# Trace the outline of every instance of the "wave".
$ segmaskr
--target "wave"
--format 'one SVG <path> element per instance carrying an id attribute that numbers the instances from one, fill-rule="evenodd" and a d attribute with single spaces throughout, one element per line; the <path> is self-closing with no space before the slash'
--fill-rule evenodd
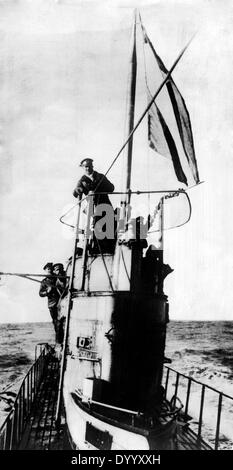
<path id="1" fill-rule="evenodd" d="M 25 354 L 17 354 L 19 355 L 11 354 L 4 354 L 0 356 L 0 366 L 6 369 L 10 367 L 22 366 L 23 365 L 28 365 L 31 363 L 31 359 Z"/>

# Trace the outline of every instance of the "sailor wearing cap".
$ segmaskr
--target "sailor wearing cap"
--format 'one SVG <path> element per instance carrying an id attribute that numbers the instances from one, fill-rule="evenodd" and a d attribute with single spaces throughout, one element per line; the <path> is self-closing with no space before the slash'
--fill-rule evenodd
<path id="1" fill-rule="evenodd" d="M 57 263 L 53 264 L 53 271 L 59 269 L 60 270 L 64 270 L 64 267 L 62 263 Z"/>
<path id="2" fill-rule="evenodd" d="M 53 263 L 52 262 L 48 262 L 48 264 L 47 262 L 43 268 L 43 270 L 49 271 L 46 273 L 51 274 L 52 274 L 53 267 Z"/>
<path id="3" fill-rule="evenodd" d="M 99 173 L 93 169 L 93 159 L 87 157 L 80 162 L 80 166 L 84 169 L 84 174 L 78 182 L 73 192 L 74 197 L 82 196 L 83 194 L 86 195 L 90 192 L 89 191 L 100 193 L 110 193 L 114 191 L 114 185 L 107 179 L 105 175 Z M 94 198 L 94 205 L 103 204 L 111 204 L 108 194 L 97 194 Z"/>
<path id="4" fill-rule="evenodd" d="M 55 276 L 59 276 L 56 278 L 56 288 L 60 296 L 60 298 L 64 296 L 66 292 L 67 281 L 66 274 L 64 267 L 62 263 L 55 263 L 53 266 L 53 272 Z M 61 308 L 61 306 L 60 302 L 58 302 L 57 309 L 57 342 L 61 344 L 62 344 L 64 336 L 65 320 L 64 311 L 65 310 Z"/>
<path id="5" fill-rule="evenodd" d="M 82 167 L 86 170 L 88 168 L 90 168 L 90 173 L 94 172 L 93 171 L 93 159 L 87 157 L 83 159 L 80 163 L 80 167 Z M 89 170 L 88 173 L 89 175 Z"/>
<path id="6" fill-rule="evenodd" d="M 56 287 L 56 278 L 50 276 L 53 274 L 53 263 L 49 262 L 47 263 L 46 263 L 43 269 L 46 273 L 47 275 L 42 281 L 40 286 L 39 295 L 41 297 L 47 297 L 48 299 L 48 307 L 51 315 L 55 330 L 56 336 L 56 341 L 57 339 L 57 306 L 60 295 Z"/>

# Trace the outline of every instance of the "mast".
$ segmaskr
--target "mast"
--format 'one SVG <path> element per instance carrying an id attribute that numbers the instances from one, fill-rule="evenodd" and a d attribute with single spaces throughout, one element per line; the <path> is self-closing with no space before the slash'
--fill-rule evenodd
<path id="1" fill-rule="evenodd" d="M 136 85 L 137 65 L 136 42 L 136 29 L 137 11 L 135 10 L 134 16 L 134 20 L 132 36 L 131 44 L 130 59 L 129 81 L 128 100 L 128 105 L 127 118 L 128 124 L 127 133 L 128 137 L 132 132 L 134 128 L 135 99 L 136 93 Z M 126 187 L 125 189 L 128 193 L 125 198 L 125 204 L 130 203 L 130 196 L 131 174 L 132 162 L 133 140 L 133 134 L 128 142 L 127 151 L 126 177 Z"/>

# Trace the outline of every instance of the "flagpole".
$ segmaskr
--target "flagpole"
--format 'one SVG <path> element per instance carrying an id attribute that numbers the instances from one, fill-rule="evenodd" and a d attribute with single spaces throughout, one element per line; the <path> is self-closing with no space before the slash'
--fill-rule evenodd
<path id="1" fill-rule="evenodd" d="M 135 11 L 132 39 L 131 53 L 130 62 L 129 81 L 128 108 L 128 135 L 133 135 L 132 132 L 134 128 L 135 101 L 136 91 L 137 62 L 136 43 L 136 27 L 137 11 Z M 131 176 L 132 162 L 133 142 L 133 138 L 128 138 L 127 160 L 126 183 L 126 190 L 127 204 L 129 204 L 131 195 L 130 194 Z"/>

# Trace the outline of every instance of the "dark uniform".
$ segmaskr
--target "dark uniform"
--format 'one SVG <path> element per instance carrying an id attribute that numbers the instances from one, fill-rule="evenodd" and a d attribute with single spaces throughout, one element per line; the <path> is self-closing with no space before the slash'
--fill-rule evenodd
<path id="1" fill-rule="evenodd" d="M 39 296 L 42 297 L 47 297 L 48 299 L 48 306 L 53 323 L 56 335 L 57 337 L 57 317 L 58 315 L 57 306 L 59 299 L 60 296 L 58 291 L 56 287 L 56 279 L 48 276 L 43 279 L 40 286 L 39 292 Z M 53 263 L 49 263 L 44 267 L 44 269 L 49 265 Z"/>
<path id="2" fill-rule="evenodd" d="M 56 286 L 54 281 L 55 280 L 48 277 L 42 280 L 39 292 L 40 297 L 48 297 L 48 307 L 53 321 L 53 323 L 56 318 L 57 314 L 57 305 L 59 298 L 59 294 L 56 288 Z M 51 291 L 49 290 L 48 292 L 48 288 L 50 289 L 51 287 Z"/>
<path id="3" fill-rule="evenodd" d="M 64 270 L 63 264 L 59 263 L 55 263 L 53 267 L 53 271 L 55 275 L 64 276 L 62 279 L 62 277 L 58 277 L 56 280 L 56 287 L 59 294 L 61 297 L 64 292 L 65 291 L 67 282 L 66 273 Z"/>
<path id="4" fill-rule="evenodd" d="M 78 182 L 76 187 L 73 192 L 74 197 L 77 197 L 82 194 L 87 195 L 90 191 L 99 193 L 104 192 L 114 192 L 114 186 L 103 174 L 93 171 L 91 178 L 89 176 L 83 175 Z M 103 204 L 107 204 L 111 205 L 110 198 L 109 200 L 108 194 L 98 194 L 94 196 L 94 205 Z"/>
<path id="5" fill-rule="evenodd" d="M 61 263 L 57 263 L 53 265 L 53 271 L 56 276 L 65 276 L 63 277 L 57 277 L 56 282 L 56 288 L 59 294 L 59 300 L 64 296 L 67 291 L 66 286 L 67 288 L 67 282 L 66 273 L 64 270 L 63 264 Z M 62 313 L 60 302 L 58 300 L 57 311 L 57 342 L 61 344 L 62 344 L 64 336 L 65 321 L 65 317 Z"/>
<path id="6" fill-rule="evenodd" d="M 113 212 L 113 208 L 110 200 L 108 194 L 98 194 L 101 193 L 110 193 L 114 191 L 114 186 L 106 177 L 106 176 L 93 170 L 93 166 L 92 164 L 93 160 L 89 158 L 84 158 L 81 163 L 80 166 L 87 168 L 87 174 L 84 174 L 78 182 L 73 192 L 74 197 L 82 196 L 84 193 L 85 197 L 90 191 L 94 193 L 93 200 L 94 207 L 103 204 L 110 206 Z M 99 251 L 113 253 L 115 245 L 115 240 L 106 238 L 98 237 L 98 233 L 104 233 L 104 226 L 99 225 L 98 222 L 102 219 L 102 215 L 98 215 L 94 213 L 93 221 L 93 225 L 95 229 L 93 237 L 92 250 L 91 248 L 92 253 L 99 253 Z M 114 224 L 114 212 L 113 217 L 109 222 Z"/>

